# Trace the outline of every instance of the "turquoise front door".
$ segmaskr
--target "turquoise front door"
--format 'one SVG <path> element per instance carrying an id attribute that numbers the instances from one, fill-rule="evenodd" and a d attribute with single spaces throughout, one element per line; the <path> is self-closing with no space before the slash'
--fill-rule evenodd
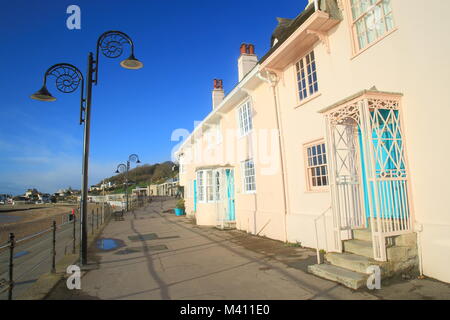
<path id="1" fill-rule="evenodd" d="M 230 221 L 235 221 L 235 200 L 234 196 L 235 192 L 234 187 L 234 173 L 233 169 L 226 169 L 225 174 L 226 172 L 226 183 L 227 205 L 227 220 Z"/>
<path id="2" fill-rule="evenodd" d="M 358 128 L 358 135 L 360 147 L 361 159 L 362 179 L 364 191 L 364 197 L 366 216 L 380 217 L 386 219 L 405 219 L 409 218 L 409 211 L 407 195 L 406 174 L 403 145 L 398 110 L 390 110 L 378 109 L 380 110 L 370 112 L 372 123 L 370 142 L 365 144 L 362 139 L 361 130 Z M 368 148 L 372 148 L 373 160 L 373 173 L 369 179 L 368 156 Z"/>

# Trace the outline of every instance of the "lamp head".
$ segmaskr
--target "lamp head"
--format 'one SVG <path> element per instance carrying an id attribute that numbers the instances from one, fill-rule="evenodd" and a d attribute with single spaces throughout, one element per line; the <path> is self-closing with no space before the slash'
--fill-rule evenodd
<path id="1" fill-rule="evenodd" d="M 139 69 L 143 68 L 143 63 L 137 59 L 135 57 L 133 53 L 131 53 L 131 54 L 127 59 L 122 61 L 120 64 L 123 68 L 136 70 Z"/>
<path id="2" fill-rule="evenodd" d="M 45 83 L 42 88 L 38 91 L 30 96 L 33 99 L 41 101 L 55 101 L 56 99 L 56 98 L 52 96 L 46 87 Z"/>
<path id="3" fill-rule="evenodd" d="M 141 162 L 139 159 L 135 162 L 138 164 L 142 163 Z"/>
<path id="4" fill-rule="evenodd" d="M 119 174 L 120 173 L 118 169 L 114 172 L 117 174 Z"/>

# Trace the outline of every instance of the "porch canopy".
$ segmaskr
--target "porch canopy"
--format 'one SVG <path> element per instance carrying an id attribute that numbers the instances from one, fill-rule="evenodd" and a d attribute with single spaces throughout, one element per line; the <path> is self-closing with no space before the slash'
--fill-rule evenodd
<path id="1" fill-rule="evenodd" d="M 412 232 L 412 223 L 408 182 L 409 177 L 406 158 L 401 111 L 401 93 L 385 92 L 371 89 L 361 91 L 319 111 L 325 116 L 327 132 L 327 144 L 330 185 L 332 193 L 332 200 L 335 250 L 342 251 L 342 240 L 351 239 L 351 230 L 356 229 L 369 228 L 372 232 L 374 259 L 386 261 L 386 238 Z"/>

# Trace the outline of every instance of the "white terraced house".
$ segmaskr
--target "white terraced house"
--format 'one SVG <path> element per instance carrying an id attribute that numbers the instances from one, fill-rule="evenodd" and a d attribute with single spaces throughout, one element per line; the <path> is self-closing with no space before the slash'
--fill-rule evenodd
<path id="1" fill-rule="evenodd" d="M 355 289 L 366 284 L 369 266 L 380 265 L 383 278 L 402 273 L 418 273 L 450 283 L 450 210 L 448 201 L 450 174 L 448 167 L 450 152 L 448 121 L 450 114 L 448 87 L 450 80 L 450 45 L 447 40 L 450 23 L 446 16 L 450 9 L 449 1 L 391 0 L 321 0 L 310 2 L 303 12 L 292 19 L 278 18 L 279 24 L 272 34 L 270 50 L 259 60 L 255 54 L 254 46 L 243 44 L 238 62 L 239 83 L 225 96 L 221 80 L 214 80 L 213 109 L 176 151 L 180 166 L 180 185 L 184 186 L 187 213 L 195 217 L 198 224 L 233 228 L 287 242 L 295 242 L 318 250 L 318 264 L 310 266 L 309 270 L 316 275 L 337 281 Z M 327 253 L 322 257 L 319 250 Z"/>

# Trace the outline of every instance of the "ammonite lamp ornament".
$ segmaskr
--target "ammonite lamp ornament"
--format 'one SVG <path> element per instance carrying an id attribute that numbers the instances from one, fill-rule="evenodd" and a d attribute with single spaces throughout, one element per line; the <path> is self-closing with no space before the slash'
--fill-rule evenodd
<path id="1" fill-rule="evenodd" d="M 47 79 L 52 76 L 55 80 L 55 85 L 58 90 L 63 93 L 71 93 L 78 89 L 81 84 L 81 97 L 80 101 L 81 107 L 83 110 L 84 94 L 84 79 L 82 74 L 80 70 L 71 64 L 63 63 L 52 65 L 44 74 L 43 84 L 42 88 L 35 93 L 31 95 L 31 98 L 36 100 L 43 101 L 55 101 L 56 99 L 49 91 L 47 88 Z"/>
<path id="2" fill-rule="evenodd" d="M 132 39 L 126 34 L 120 31 L 107 31 L 100 36 L 97 42 L 96 61 L 98 61 L 100 51 L 105 57 L 110 58 L 117 58 L 122 55 L 124 49 L 124 45 L 130 45 L 131 52 L 129 57 L 121 62 L 120 63 L 121 66 L 127 69 L 131 69 L 135 70 L 143 68 L 143 63 L 137 59 L 134 55 L 134 45 Z M 97 65 L 95 75 L 95 79 L 94 83 L 97 83 L 98 75 L 98 62 Z"/>

